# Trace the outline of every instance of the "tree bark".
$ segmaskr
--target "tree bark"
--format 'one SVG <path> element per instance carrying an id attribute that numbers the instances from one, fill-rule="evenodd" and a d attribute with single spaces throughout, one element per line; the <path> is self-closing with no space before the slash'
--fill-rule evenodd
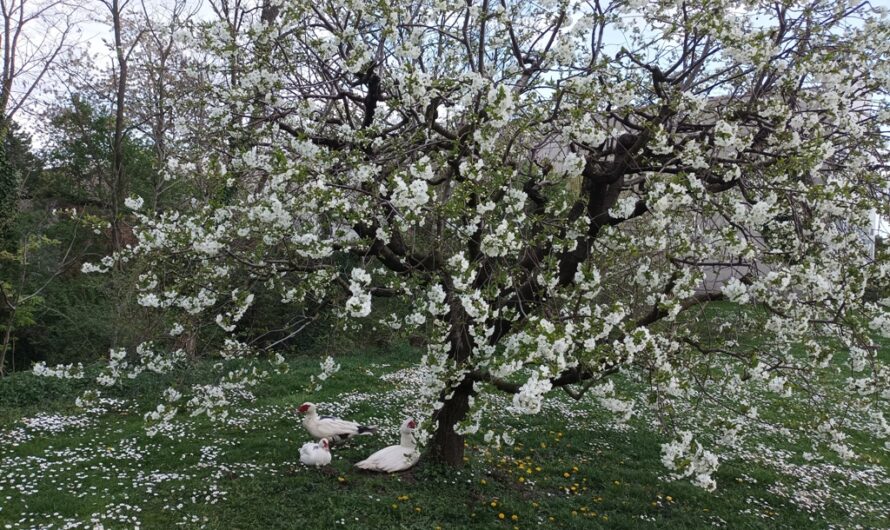
<path id="1" fill-rule="evenodd" d="M 121 211 L 126 193 L 126 177 L 124 167 L 125 104 L 128 70 L 128 58 L 123 46 L 121 13 L 122 7 L 117 0 L 113 0 L 110 6 L 112 18 L 118 71 L 116 87 L 115 104 L 115 118 L 112 151 L 112 180 L 111 207 L 112 211 L 111 230 L 111 237 L 112 249 L 116 252 L 123 248 Z"/>
<path id="2" fill-rule="evenodd" d="M 457 387 L 450 399 L 446 400 L 443 407 L 433 416 L 436 426 L 429 449 L 429 457 L 434 461 L 453 467 L 462 467 L 464 463 L 464 453 L 465 447 L 464 436 L 457 433 L 453 427 L 465 418 L 469 410 L 469 398 L 472 394 L 473 383 L 471 377 L 466 377 Z"/>
<path id="3" fill-rule="evenodd" d="M 5 367 L 5 360 L 11 339 L 11 334 L 14 323 L 15 315 L 15 311 L 10 313 L 4 335 L 2 345 L 0 345 L 0 378 L 6 374 Z"/>
<path id="4" fill-rule="evenodd" d="M 433 414 L 435 429 L 429 449 L 429 456 L 431 460 L 453 467 L 461 467 L 464 463 L 464 436 L 455 432 L 455 426 L 466 417 L 469 410 L 469 400 L 473 392 L 473 377 L 467 373 L 453 388 L 453 392 L 447 388 L 441 397 L 444 401 L 443 407 Z M 473 342 L 469 332 L 469 318 L 459 300 L 453 294 L 450 283 L 447 287 L 449 294 L 450 310 L 447 317 L 451 325 L 449 340 L 450 345 L 449 356 L 459 366 L 465 365 L 472 356 Z"/>

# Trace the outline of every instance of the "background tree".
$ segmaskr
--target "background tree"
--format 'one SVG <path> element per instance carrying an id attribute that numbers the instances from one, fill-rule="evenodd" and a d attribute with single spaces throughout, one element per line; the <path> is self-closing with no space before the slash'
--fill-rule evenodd
<path id="1" fill-rule="evenodd" d="M 198 79 L 187 74 L 197 60 L 186 57 L 182 32 L 187 35 L 193 14 L 185 11 L 185 2 L 174 2 L 167 19 L 156 1 L 149 6 L 125 3 L 96 3 L 109 15 L 93 22 L 108 23 L 112 56 L 108 62 L 93 54 L 95 42 L 78 42 L 75 3 L 17 1 L 4 3 L 6 84 L 11 110 L 7 118 L 25 109 L 40 126 L 39 150 L 35 150 L 17 134 L 7 135 L 5 144 L 12 163 L 2 174 L 0 196 L 5 264 L 1 278 L 11 290 L 37 289 L 41 278 L 54 277 L 53 283 L 41 288 L 40 304 L 30 313 L 29 324 L 10 331 L 9 343 L 18 345 L 16 358 L 7 357 L 7 367 L 27 368 L 31 361 L 90 361 L 100 351 L 116 345 L 134 346 L 157 332 L 152 327 L 159 319 L 146 318 L 130 293 L 136 269 L 117 275 L 112 282 L 72 274 L 71 268 L 52 261 L 73 241 L 76 250 L 63 264 L 76 266 L 84 255 L 103 256 L 116 244 L 133 242 L 128 211 L 122 199 L 134 193 L 158 207 L 164 193 L 171 202 L 193 195 L 194 186 L 170 179 L 164 168 L 171 153 L 181 161 L 197 149 L 197 144 L 173 126 L 175 121 L 192 121 L 203 112 L 189 94 L 202 91 Z M 77 222 L 65 216 L 52 215 L 52 211 L 73 208 L 86 219 L 94 230 L 75 231 Z M 122 77 L 114 37 L 116 28 L 125 53 L 127 75 Z M 26 281 L 21 278 L 19 243 L 29 245 Z M 79 14 L 102 14 L 95 10 L 79 10 Z M 32 41 L 42 30 L 45 40 Z M 39 251 L 29 242 L 41 241 Z M 124 105 L 118 105 L 123 87 Z M 35 105 L 26 105 L 28 97 Z"/>
<path id="2" fill-rule="evenodd" d="M 62 0 L 4 0 L 0 5 L 0 15 L 2 23 L 2 35 L 0 41 L 2 52 L 2 73 L 0 77 L 0 145 L 5 145 L 5 139 L 13 124 L 14 117 L 21 112 L 36 94 L 38 87 L 46 77 L 69 42 L 69 38 L 73 25 L 74 9 Z M 6 151 L 0 151 L 0 230 L 10 223 L 16 209 L 21 176 L 14 171 L 7 160 Z"/>
<path id="3" fill-rule="evenodd" d="M 0 82 L 0 140 L 6 134 L 15 115 L 21 111 L 41 84 L 69 42 L 69 37 L 73 27 L 74 11 L 68 3 L 61 0 L 4 0 L 0 6 L 3 27 L 2 42 L 2 78 Z"/>
<path id="4" fill-rule="evenodd" d="M 114 60 L 112 77 L 115 89 L 113 101 L 114 119 L 111 164 L 112 185 L 111 202 L 111 235 L 112 247 L 116 252 L 123 247 L 123 236 L 121 224 L 123 215 L 124 200 L 128 194 L 128 176 L 125 171 L 124 162 L 124 142 L 130 126 L 127 122 L 127 87 L 129 72 L 130 58 L 143 34 L 141 30 L 125 43 L 125 19 L 127 8 L 132 5 L 132 0 L 100 0 L 107 9 L 111 19 L 111 28 L 113 35 Z"/>
<path id="5" fill-rule="evenodd" d="M 151 190 L 145 196 L 151 209 L 158 211 L 162 210 L 162 198 L 181 183 L 172 178 L 167 168 L 169 161 L 188 157 L 182 156 L 193 144 L 187 136 L 188 128 L 183 126 L 187 119 L 194 117 L 191 94 L 203 90 L 202 80 L 194 72 L 200 64 L 195 58 L 189 57 L 187 36 L 193 22 L 196 9 L 184 0 L 175 0 L 168 5 L 147 5 L 142 1 L 139 25 L 145 28 L 145 34 L 134 56 L 132 107 L 137 130 L 153 147 L 155 172 Z"/>
<path id="6" fill-rule="evenodd" d="M 2 322 L 0 326 L 0 375 L 5 375 L 7 355 L 14 352 L 14 342 L 20 329 L 38 324 L 38 314 L 44 310 L 45 292 L 56 278 L 66 272 L 76 258 L 77 253 L 73 246 L 77 240 L 76 233 L 69 236 L 65 242 L 51 239 L 45 235 L 46 227 L 39 227 L 35 232 L 25 234 L 18 240 L 13 252 L 3 249 L 0 253 L 0 296 Z M 54 222 L 51 218 L 44 222 Z"/>
<path id="7" fill-rule="evenodd" d="M 73 94 L 70 100 L 58 103 L 46 116 L 51 125 L 43 153 L 49 166 L 45 172 L 38 193 L 65 201 L 67 205 L 91 209 L 95 215 L 110 216 L 113 211 L 114 196 L 118 191 L 114 173 L 114 142 L 115 116 L 113 111 L 94 95 L 86 94 Z M 129 175 L 128 191 L 147 195 L 151 194 L 156 176 L 151 142 L 144 138 L 127 135 L 121 147 L 124 172 Z"/>
<path id="8" fill-rule="evenodd" d="M 64 341 L 54 342 L 45 340 L 55 316 L 70 308 L 56 300 L 59 291 L 65 288 L 60 285 L 70 281 L 71 268 L 89 246 L 89 239 L 82 236 L 79 216 L 68 211 L 55 211 L 72 207 L 72 201 L 64 199 L 77 183 L 64 183 L 65 194 L 59 193 L 47 184 L 44 159 L 34 152 L 31 138 L 14 121 L 3 143 L 10 170 L 18 176 L 16 202 L 3 232 L 3 237 L 0 241 L 0 305 L 0 372 L 27 367 L 32 360 L 40 358 L 56 361 L 64 359 Z M 40 345 L 46 345 L 53 354 L 40 353 Z"/>

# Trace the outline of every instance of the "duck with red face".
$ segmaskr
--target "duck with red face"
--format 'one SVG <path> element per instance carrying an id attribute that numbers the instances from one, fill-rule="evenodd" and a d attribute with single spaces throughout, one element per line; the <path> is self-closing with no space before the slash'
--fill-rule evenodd
<path id="1" fill-rule="evenodd" d="M 302 404 L 297 410 L 299 414 L 303 415 L 302 424 L 314 438 L 319 439 L 326 438 L 336 444 L 353 436 L 360 435 L 372 435 L 377 431 L 377 426 L 368 426 L 362 425 L 356 422 L 345 420 L 331 416 L 319 416 L 316 410 L 316 406 L 312 403 L 307 402 Z"/>
<path id="2" fill-rule="evenodd" d="M 417 463 L 421 455 L 416 447 L 413 432 L 418 425 L 412 418 L 408 418 L 402 424 L 400 430 L 400 444 L 387 447 L 374 453 L 364 460 L 356 464 L 357 468 L 373 471 L 392 473 L 407 470 Z"/>

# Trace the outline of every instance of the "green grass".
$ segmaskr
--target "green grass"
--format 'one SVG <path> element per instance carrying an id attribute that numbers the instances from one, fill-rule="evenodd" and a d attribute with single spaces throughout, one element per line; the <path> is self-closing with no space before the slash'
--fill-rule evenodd
<path id="1" fill-rule="evenodd" d="M 491 420 L 493 428 L 511 424 L 519 432 L 515 446 L 498 449 L 484 447 L 480 435 L 468 438 L 467 467 L 457 472 L 424 465 L 402 475 L 386 476 L 355 471 L 353 463 L 396 438 L 394 428 L 409 407 L 413 388 L 403 378 L 380 378 L 411 366 L 418 355 L 406 347 L 387 351 L 360 351 L 337 358 L 343 369 L 310 398 L 324 409 L 383 426 L 379 437 L 364 437 L 336 449 L 331 467 L 319 470 L 305 468 L 298 463 L 299 446 L 309 438 L 290 411 L 308 396 L 303 391 L 310 375 L 318 372 L 317 359 L 293 358 L 290 373 L 274 376 L 255 389 L 256 400 L 240 407 L 225 425 L 184 417 L 179 436 L 149 438 L 144 433 L 142 416 L 171 382 L 182 384 L 210 377 L 200 367 L 188 373 L 128 381 L 109 395 L 123 400 L 100 414 L 80 411 L 71 405 L 84 383 L 41 379 L 18 373 L 0 382 L 0 528 L 41 527 L 101 521 L 107 529 L 140 526 L 144 528 L 424 528 L 695 528 L 715 525 L 730 528 L 763 528 L 886 527 L 890 506 L 887 453 L 877 440 L 857 440 L 870 459 L 834 469 L 791 459 L 801 467 L 785 471 L 757 455 L 724 462 L 717 474 L 718 490 L 710 494 L 684 481 L 666 482 L 659 452 L 665 439 L 641 416 L 623 431 L 611 428 L 611 415 L 588 400 L 575 402 L 558 393 L 540 415 L 519 418 L 506 413 Z M 53 434 L 25 424 L 39 413 L 86 421 Z M 789 500 L 794 493 L 821 496 L 817 511 L 808 512 Z M 842 476 L 846 471 L 867 473 L 883 487 Z M 777 439 L 770 444 L 778 450 L 791 448 L 795 442 Z M 813 486 L 812 475 L 826 478 Z"/>

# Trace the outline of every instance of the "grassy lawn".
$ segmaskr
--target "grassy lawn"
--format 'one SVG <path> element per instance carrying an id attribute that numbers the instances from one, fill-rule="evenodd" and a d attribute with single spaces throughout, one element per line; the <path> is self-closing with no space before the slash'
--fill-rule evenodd
<path id="1" fill-rule="evenodd" d="M 83 383 L 34 378 L 31 374 L 16 374 L 0 382 L 0 528 L 91 528 L 98 522 L 106 528 L 325 528 L 341 526 L 356 528 L 641 528 L 693 528 L 713 526 L 731 528 L 768 528 L 887 527 L 890 520 L 890 462 L 881 441 L 858 440 L 861 460 L 845 465 L 829 458 L 812 462 L 792 460 L 793 465 L 779 464 L 772 456 L 798 442 L 765 433 L 762 438 L 773 449 L 746 453 L 723 463 L 718 473 L 718 490 L 710 494 L 685 482 L 664 481 L 659 448 L 664 439 L 644 416 L 634 419 L 626 429 L 611 428 L 611 415 L 587 398 L 577 402 L 558 392 L 538 416 L 516 417 L 506 412 L 490 420 L 493 427 L 512 424 L 519 433 L 514 447 L 484 448 L 480 435 L 469 439 L 467 467 L 454 473 L 424 465 L 404 475 L 384 476 L 359 472 L 351 466 L 374 450 L 397 440 L 396 428 L 409 408 L 417 373 L 410 368 L 417 354 L 406 347 L 387 351 L 359 351 L 337 358 L 343 367 L 313 398 L 322 413 L 339 414 L 381 426 L 379 437 L 364 437 L 336 449 L 331 467 L 319 470 L 305 468 L 298 463 L 299 446 L 309 438 L 291 410 L 309 396 L 302 393 L 310 375 L 318 373 L 317 359 L 294 358 L 288 374 L 274 376 L 255 390 L 256 399 L 238 408 L 223 426 L 203 419 L 184 419 L 173 436 L 149 438 L 144 433 L 142 416 L 172 379 L 201 379 L 201 372 L 140 379 L 117 390 L 112 399 L 85 413 L 72 405 Z"/>

